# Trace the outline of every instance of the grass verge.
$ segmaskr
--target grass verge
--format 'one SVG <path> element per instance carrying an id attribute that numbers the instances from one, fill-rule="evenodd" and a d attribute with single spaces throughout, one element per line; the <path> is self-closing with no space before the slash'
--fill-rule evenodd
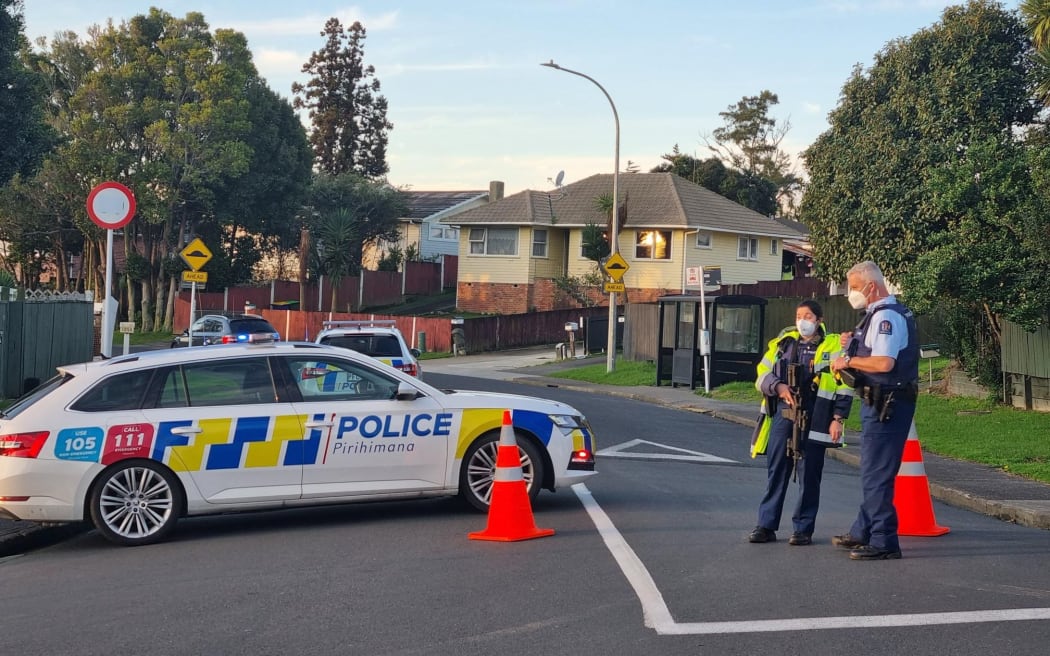
<path id="1" fill-rule="evenodd" d="M 991 401 L 923 392 L 919 399 L 915 421 L 919 440 L 925 450 L 944 456 L 983 464 L 1045 483 L 1050 483 L 1050 426 L 1050 413 L 1030 412 L 995 404 Z M 617 360 L 616 371 L 607 374 L 605 362 L 545 374 L 549 376 L 609 385 L 630 386 L 651 386 L 655 385 L 656 369 L 654 363 Z M 698 395 L 720 400 L 746 404 L 752 411 L 757 410 L 761 399 L 751 382 L 732 382 L 713 389 L 706 395 L 702 389 L 697 390 Z M 855 402 L 846 426 L 848 444 L 850 434 L 857 435 L 860 430 L 859 400 Z M 939 380 L 948 366 L 947 358 L 932 359 L 934 383 Z M 924 361 L 920 374 L 924 381 L 929 381 L 930 361 Z"/>
<path id="2" fill-rule="evenodd" d="M 156 331 L 154 332 L 136 332 L 129 335 L 131 345 L 139 345 L 163 343 L 170 343 L 174 334 L 170 331 Z M 112 344 L 116 346 L 123 346 L 124 334 L 119 332 L 115 332 L 113 337 Z"/>

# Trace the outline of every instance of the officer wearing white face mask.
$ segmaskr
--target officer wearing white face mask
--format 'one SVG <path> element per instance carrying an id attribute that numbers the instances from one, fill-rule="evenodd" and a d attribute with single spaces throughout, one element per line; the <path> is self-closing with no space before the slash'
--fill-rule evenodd
<path id="1" fill-rule="evenodd" d="M 882 272 L 875 263 L 868 261 L 856 265 L 847 273 L 849 302 L 856 309 L 866 309 L 866 315 L 851 336 L 842 336 L 842 345 L 847 347 L 846 354 L 832 362 L 831 367 L 836 373 L 847 369 L 855 378 L 855 392 L 862 400 L 861 480 L 863 499 L 857 518 L 848 533 L 833 537 L 833 544 L 850 550 L 850 558 L 856 560 L 901 559 L 896 511 L 893 504 L 895 479 L 899 469 L 907 436 L 914 416 L 917 396 L 919 352 L 917 326 L 913 313 L 888 292 Z"/>
<path id="2" fill-rule="evenodd" d="M 841 352 L 838 335 L 825 333 L 822 323 L 822 308 L 816 301 L 807 300 L 797 305 L 795 326 L 786 328 L 770 342 L 766 354 L 757 369 L 756 387 L 763 395 L 762 414 L 752 445 L 752 456 L 767 454 L 767 484 L 758 512 L 758 524 L 747 539 L 754 544 L 775 541 L 789 484 L 794 471 L 799 481 L 799 496 L 792 518 L 794 530 L 788 541 L 792 545 L 810 545 L 814 531 L 826 448 L 841 446 L 843 423 L 851 408 L 853 389 L 836 380 L 829 365 Z M 798 452 L 793 451 L 792 437 L 796 429 L 796 412 L 801 412 Z"/>

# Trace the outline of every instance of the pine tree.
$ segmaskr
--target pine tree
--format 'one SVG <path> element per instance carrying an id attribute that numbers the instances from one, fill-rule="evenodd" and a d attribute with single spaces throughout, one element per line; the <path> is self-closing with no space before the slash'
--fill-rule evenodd
<path id="1" fill-rule="evenodd" d="M 363 45 L 366 35 L 366 29 L 358 21 L 345 29 L 337 18 L 327 20 L 321 36 L 326 37 L 325 45 L 313 54 L 301 70 L 313 76 L 305 85 L 293 83 L 294 105 L 296 109 L 307 109 L 311 124 L 310 139 L 318 169 L 330 175 L 353 173 L 371 179 L 382 178 L 389 169 L 386 161 L 387 133 L 394 126 L 386 119 L 387 99 L 379 93 L 382 85 L 374 76 L 374 67 L 363 63 Z"/>

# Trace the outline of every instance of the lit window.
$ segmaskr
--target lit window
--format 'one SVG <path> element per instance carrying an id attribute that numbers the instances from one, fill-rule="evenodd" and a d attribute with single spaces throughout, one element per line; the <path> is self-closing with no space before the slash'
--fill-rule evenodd
<path id="1" fill-rule="evenodd" d="M 635 259 L 669 260 L 671 251 L 671 231 L 638 231 L 636 234 L 636 246 Z"/>
<path id="2" fill-rule="evenodd" d="M 738 239 L 738 260 L 744 260 L 757 261 L 758 257 L 758 239 L 750 236 L 740 236 Z"/>
<path id="3" fill-rule="evenodd" d="M 699 248 L 708 249 L 712 248 L 712 233 L 708 231 L 699 231 L 696 236 L 696 247 Z"/>
<path id="4" fill-rule="evenodd" d="M 517 255 L 518 228 L 471 228 L 469 234 L 470 254 L 477 255 Z"/>
<path id="5" fill-rule="evenodd" d="M 543 258 L 547 257 L 548 231 L 545 229 L 538 229 L 533 229 L 532 256 L 535 257 L 539 257 Z"/>

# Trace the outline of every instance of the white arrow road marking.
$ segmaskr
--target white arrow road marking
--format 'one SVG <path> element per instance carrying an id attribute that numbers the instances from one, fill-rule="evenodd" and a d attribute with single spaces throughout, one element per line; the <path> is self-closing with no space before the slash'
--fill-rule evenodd
<path id="1" fill-rule="evenodd" d="M 708 462 L 735 463 L 735 461 L 700 452 L 639 439 L 635 439 L 627 442 L 603 449 L 598 451 L 598 456 L 641 459 L 681 460 L 685 461 Z M 646 445 L 679 453 L 644 453 L 630 452 L 626 450 L 640 445 Z"/>
<path id="2" fill-rule="evenodd" d="M 649 572 L 583 483 L 571 485 L 604 542 L 641 602 L 644 625 L 660 635 L 696 635 L 866 628 L 877 628 L 1013 621 L 1050 620 L 1050 608 L 998 609 L 994 610 L 839 617 L 793 618 L 773 620 L 755 620 L 679 623 L 675 621 Z"/>

